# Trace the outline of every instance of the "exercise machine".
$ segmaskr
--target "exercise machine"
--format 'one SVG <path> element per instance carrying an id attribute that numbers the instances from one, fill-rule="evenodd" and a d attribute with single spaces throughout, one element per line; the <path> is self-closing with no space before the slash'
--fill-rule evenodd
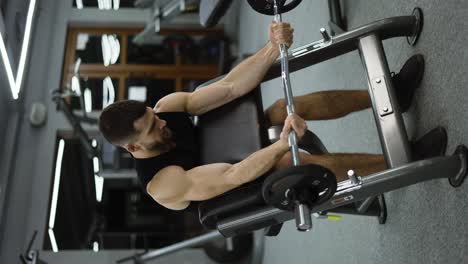
<path id="1" fill-rule="evenodd" d="M 462 145 L 451 155 L 416 161 L 412 161 L 406 131 L 400 110 L 396 100 L 382 41 L 396 37 L 406 37 L 411 45 L 415 45 L 423 28 L 423 13 L 416 7 L 411 15 L 387 18 L 346 31 L 342 22 L 337 24 L 337 16 L 331 18 L 330 23 L 334 24 L 333 34 L 329 34 L 325 28 L 320 29 L 321 39 L 288 52 L 288 60 L 282 59 L 272 66 L 262 81 L 268 81 L 281 76 L 284 82 L 288 82 L 287 77 L 290 73 L 357 50 L 360 54 L 363 65 L 366 71 L 374 115 L 383 152 L 389 169 L 363 178 L 350 169 L 348 174 L 349 180 L 338 183 L 332 181 L 333 172 L 320 166 L 293 167 L 289 170 L 269 174 L 236 189 L 200 204 L 199 213 L 201 223 L 209 229 L 216 230 L 191 241 L 185 241 L 163 249 L 146 253 L 144 259 L 148 260 L 173 251 L 188 247 L 223 236 L 227 238 L 264 229 L 267 235 L 276 235 L 280 232 L 282 223 L 289 220 L 295 219 L 299 231 L 307 231 L 312 227 L 311 214 L 325 215 L 329 212 L 350 213 L 378 217 L 380 222 L 385 221 L 386 211 L 382 194 L 386 192 L 433 179 L 446 178 L 453 187 L 461 186 L 466 176 L 468 165 L 468 149 Z M 269 129 L 265 127 L 260 89 L 256 89 L 247 95 L 197 118 L 196 124 L 199 130 L 199 139 L 202 146 L 201 154 L 203 163 L 227 162 L 234 163 L 242 160 L 252 153 L 267 146 L 279 136 L 279 127 Z M 298 147 L 315 154 L 326 153 L 326 148 L 314 134 L 308 131 L 303 142 L 297 142 Z M 248 0 L 252 7 L 259 12 L 274 16 L 274 6 L 272 0 L 255 1 Z M 338 1 L 329 0 L 333 5 L 334 14 L 340 14 Z M 280 13 L 285 13 L 285 1 L 278 1 Z M 222 76 L 201 85 L 199 89 L 223 77 Z M 290 11 L 302 1 L 292 1 L 295 6 L 288 6 Z M 208 17 L 222 17 L 219 13 Z M 227 5 L 229 1 L 224 0 L 222 4 Z"/>
<path id="2" fill-rule="evenodd" d="M 163 21 L 169 21 L 175 17 L 186 11 L 194 9 L 198 4 L 199 0 L 172 0 L 168 1 L 163 5 L 161 5 L 159 0 L 136 0 L 134 5 L 139 8 L 150 8 L 152 16 L 150 20 L 145 27 L 143 31 L 138 34 L 134 37 L 133 42 L 138 43 L 143 43 L 146 38 L 160 32 Z"/>
<path id="3" fill-rule="evenodd" d="M 293 206 L 285 208 L 280 204 L 305 204 L 287 193 L 302 187 L 295 182 L 307 181 L 308 174 L 296 173 L 300 179 L 291 180 L 290 172 L 283 173 L 284 177 L 272 178 L 275 174 L 265 176 L 261 182 L 252 183 L 200 204 L 200 220 L 206 227 L 217 230 L 226 237 L 237 235 L 263 228 L 279 227 L 283 222 L 293 219 L 298 223 L 310 222 L 309 213 L 316 213 L 332 211 L 354 204 L 359 212 L 365 213 L 370 206 L 376 202 L 375 198 L 386 192 L 428 180 L 440 178 L 447 178 L 453 187 L 460 186 L 466 176 L 468 152 L 465 146 L 460 145 L 452 155 L 416 161 L 412 161 L 406 131 L 400 110 L 396 100 L 388 66 L 382 44 L 383 40 L 396 37 L 407 37 L 412 45 L 416 43 L 423 26 L 423 16 L 420 8 L 415 8 L 411 15 L 387 18 L 347 31 L 331 36 L 325 28 L 320 29 L 323 39 L 293 50 L 289 54 L 289 72 L 282 69 L 280 60 L 265 75 L 264 82 L 356 50 L 359 51 L 367 76 L 374 115 L 383 151 L 389 170 L 362 177 L 350 170 L 348 180 L 337 184 L 335 192 L 328 198 L 333 185 L 326 185 L 319 188 L 306 188 L 313 199 L 305 201 L 308 209 L 295 214 Z M 267 133 L 262 126 L 258 132 L 258 124 L 262 124 L 263 114 L 259 105 L 259 91 L 254 91 L 250 96 L 199 117 L 199 127 L 203 146 L 202 157 L 205 163 L 233 161 L 240 161 L 249 154 L 268 145 L 264 137 Z M 271 1 L 253 1 L 248 1 L 254 9 L 262 13 L 273 14 Z M 332 173 L 325 168 L 316 167 L 316 173 L 322 176 Z M 215 146 L 219 141 L 223 142 L 222 150 Z M 272 193 L 274 199 L 268 199 L 267 191 Z M 239 126 L 238 118 L 243 118 L 243 125 Z M 230 149 L 234 153 L 221 153 L 226 149 Z M 275 183 L 282 187 L 277 189 L 271 188 Z M 241 139 L 247 134 L 252 136 L 247 139 Z M 298 224 L 298 230 L 308 230 L 303 228 Z M 296 5 L 302 1 L 291 1 Z M 251 118 L 248 126 L 246 118 Z"/>

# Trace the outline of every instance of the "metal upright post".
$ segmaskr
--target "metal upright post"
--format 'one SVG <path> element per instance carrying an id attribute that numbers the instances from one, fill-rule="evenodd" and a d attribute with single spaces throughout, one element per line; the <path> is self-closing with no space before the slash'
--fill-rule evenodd
<path id="1" fill-rule="evenodd" d="M 377 35 L 373 34 L 359 39 L 359 49 L 362 61 L 367 73 L 369 88 L 369 92 L 372 102 L 374 115 L 383 152 L 386 162 L 389 168 L 394 168 L 406 164 L 411 161 L 411 155 L 406 131 L 400 110 L 397 102 L 391 77 L 381 39 Z M 359 205 L 359 212 L 365 212 L 372 203 L 375 197 L 369 197 Z"/>
<path id="2" fill-rule="evenodd" d="M 406 131 L 400 110 L 396 98 L 387 62 L 381 41 L 377 35 L 370 35 L 360 39 L 359 44 L 359 48 L 362 61 L 366 70 L 369 84 L 369 93 L 372 100 L 373 110 L 381 143 L 383 152 L 388 166 L 392 168 L 406 164 L 411 160 L 411 155 Z"/>

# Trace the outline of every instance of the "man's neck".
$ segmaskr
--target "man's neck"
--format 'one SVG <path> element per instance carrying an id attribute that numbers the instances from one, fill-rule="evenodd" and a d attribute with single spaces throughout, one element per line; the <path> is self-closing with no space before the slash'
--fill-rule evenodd
<path id="1" fill-rule="evenodd" d="M 175 148 L 176 144 L 172 142 L 171 141 L 171 145 L 165 150 L 151 150 L 141 149 L 135 152 L 131 153 L 132 154 L 134 158 L 139 159 L 152 158 L 158 156 L 171 150 L 174 148 Z"/>
<path id="2" fill-rule="evenodd" d="M 150 158 L 158 156 L 162 154 L 160 151 L 152 151 L 144 150 L 141 150 L 131 153 L 134 158 L 139 159 L 143 159 Z"/>

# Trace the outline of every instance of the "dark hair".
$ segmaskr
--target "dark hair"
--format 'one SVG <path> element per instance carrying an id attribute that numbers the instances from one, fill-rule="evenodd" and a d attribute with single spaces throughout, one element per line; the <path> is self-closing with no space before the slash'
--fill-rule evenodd
<path id="1" fill-rule="evenodd" d="M 123 141 L 128 140 L 137 132 L 134 127 L 134 122 L 143 116 L 146 111 L 146 105 L 142 102 L 130 100 L 116 102 L 106 107 L 102 112 L 99 119 L 99 128 L 106 140 L 115 145 L 121 145 Z"/>

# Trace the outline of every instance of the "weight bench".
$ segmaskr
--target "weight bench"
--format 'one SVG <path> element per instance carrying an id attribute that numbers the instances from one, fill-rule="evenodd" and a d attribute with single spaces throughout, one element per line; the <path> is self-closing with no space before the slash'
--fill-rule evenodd
<path id="1" fill-rule="evenodd" d="M 381 212 L 368 213 L 380 206 L 376 197 L 386 192 L 432 179 L 441 178 L 448 178 L 451 185 L 457 187 L 461 185 L 467 173 L 468 150 L 461 144 L 453 155 L 412 162 L 406 131 L 400 110 L 396 102 L 388 66 L 382 44 L 383 40 L 395 37 L 407 37 L 415 43 L 422 28 L 422 12 L 416 8 L 412 15 L 388 18 L 371 23 L 355 29 L 331 36 L 322 28 L 322 39 L 291 51 L 289 66 L 291 72 L 299 70 L 355 50 L 359 51 L 367 76 L 374 115 L 383 151 L 389 169 L 363 178 L 351 173 L 349 180 L 339 183 L 336 192 L 331 199 L 311 209 L 312 214 L 331 211 L 351 212 L 366 215 L 377 215 Z M 198 117 L 196 123 L 199 130 L 202 163 L 226 162 L 234 163 L 242 160 L 252 153 L 270 144 L 267 129 L 264 125 L 263 110 L 259 88 L 249 94 L 215 110 Z M 199 208 L 200 222 L 209 229 L 216 229 L 226 238 L 264 228 L 269 228 L 269 234 L 274 235 L 278 233 L 282 223 L 295 218 L 294 212 L 281 210 L 266 203 L 262 195 L 262 185 L 268 174 L 255 181 L 205 202 L 200 203 Z M 320 142 L 311 134 L 305 143 L 309 151 L 327 151 Z M 264 81 L 279 77 L 281 73 L 280 63 L 276 63 L 265 76 Z M 353 206 L 359 202 L 358 207 Z"/>

